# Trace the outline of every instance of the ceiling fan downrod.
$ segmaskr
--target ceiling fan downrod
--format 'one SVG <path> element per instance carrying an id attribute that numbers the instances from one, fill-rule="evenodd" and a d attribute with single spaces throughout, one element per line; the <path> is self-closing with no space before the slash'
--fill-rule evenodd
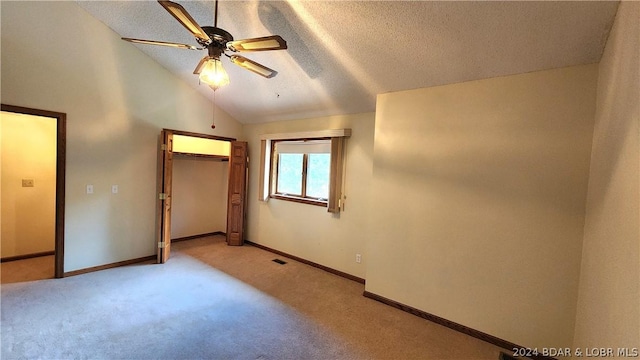
<path id="1" fill-rule="evenodd" d="M 217 28 L 218 10 L 218 0 L 215 0 L 214 20 L 214 27 Z"/>

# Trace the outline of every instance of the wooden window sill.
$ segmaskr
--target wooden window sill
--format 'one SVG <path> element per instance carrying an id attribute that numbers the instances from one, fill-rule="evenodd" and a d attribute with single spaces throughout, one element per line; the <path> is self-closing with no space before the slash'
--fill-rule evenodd
<path id="1" fill-rule="evenodd" d="M 271 197 L 270 198 L 281 200 L 296 202 L 306 204 L 318 206 L 323 207 L 327 207 L 328 205 L 326 201 L 315 200 L 313 199 L 296 197 L 277 194 L 273 194 L 269 196 Z"/>

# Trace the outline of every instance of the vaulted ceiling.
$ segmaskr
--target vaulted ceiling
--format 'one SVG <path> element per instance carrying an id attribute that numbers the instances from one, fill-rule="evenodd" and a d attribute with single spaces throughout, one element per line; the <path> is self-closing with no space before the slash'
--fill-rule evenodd
<path id="1" fill-rule="evenodd" d="M 216 91 L 215 103 L 242 123 L 252 123 L 374 111 L 376 94 L 598 62 L 600 58 L 616 13 L 618 2 L 605 1 L 569 2 L 544 1 L 538 2 L 443 2 L 421 1 L 219 1 L 218 27 L 225 29 L 237 40 L 279 34 L 287 41 L 288 50 L 248 53 L 241 54 L 278 71 L 277 77 L 265 79 L 222 59 L 232 83 Z M 121 36 L 198 45 L 192 35 L 155 1 L 78 1 L 79 5 Z M 211 99 L 214 93 L 208 86 L 200 85 L 192 70 L 207 52 L 148 45 L 128 44 L 137 47 L 160 64 Z M 201 26 L 213 26 L 214 1 L 181 1 L 182 5 Z"/>

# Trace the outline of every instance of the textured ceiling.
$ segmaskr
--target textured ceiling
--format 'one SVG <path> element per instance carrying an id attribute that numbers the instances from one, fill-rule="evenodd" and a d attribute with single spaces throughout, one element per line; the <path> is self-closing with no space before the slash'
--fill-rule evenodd
<path id="1" fill-rule="evenodd" d="M 241 54 L 280 72 L 275 78 L 265 79 L 223 60 L 232 83 L 216 92 L 216 104 L 242 123 L 251 123 L 375 111 L 375 94 L 440 85 L 554 68 L 599 62 L 619 2 L 557 2 L 553 1 L 531 2 L 340 1 L 228 1 L 220 0 L 218 25 L 240 39 L 279 34 L 287 41 L 289 50 Z M 121 36 L 198 45 L 192 35 L 155 1 L 79 1 L 79 5 Z M 129 44 L 135 46 L 211 99 L 213 92 L 208 86 L 200 85 L 192 70 L 207 51 L 195 51 L 157 46 Z M 213 26 L 213 1 L 181 1 L 184 7 L 201 26 Z"/>

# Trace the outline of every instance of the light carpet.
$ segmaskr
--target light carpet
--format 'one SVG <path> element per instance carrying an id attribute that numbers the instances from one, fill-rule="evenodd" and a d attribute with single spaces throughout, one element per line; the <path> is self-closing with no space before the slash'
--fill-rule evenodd
<path id="1" fill-rule="evenodd" d="M 147 264 L 135 265 L 66 278 L 1 285 L 1 359 L 344 359 L 497 359 L 500 349 L 494 346 L 363 297 L 363 285 L 285 258 L 286 266 L 271 261 L 276 255 L 251 246 L 227 247 L 222 237 L 211 237 L 174 244 L 171 261 L 163 265 Z"/>

